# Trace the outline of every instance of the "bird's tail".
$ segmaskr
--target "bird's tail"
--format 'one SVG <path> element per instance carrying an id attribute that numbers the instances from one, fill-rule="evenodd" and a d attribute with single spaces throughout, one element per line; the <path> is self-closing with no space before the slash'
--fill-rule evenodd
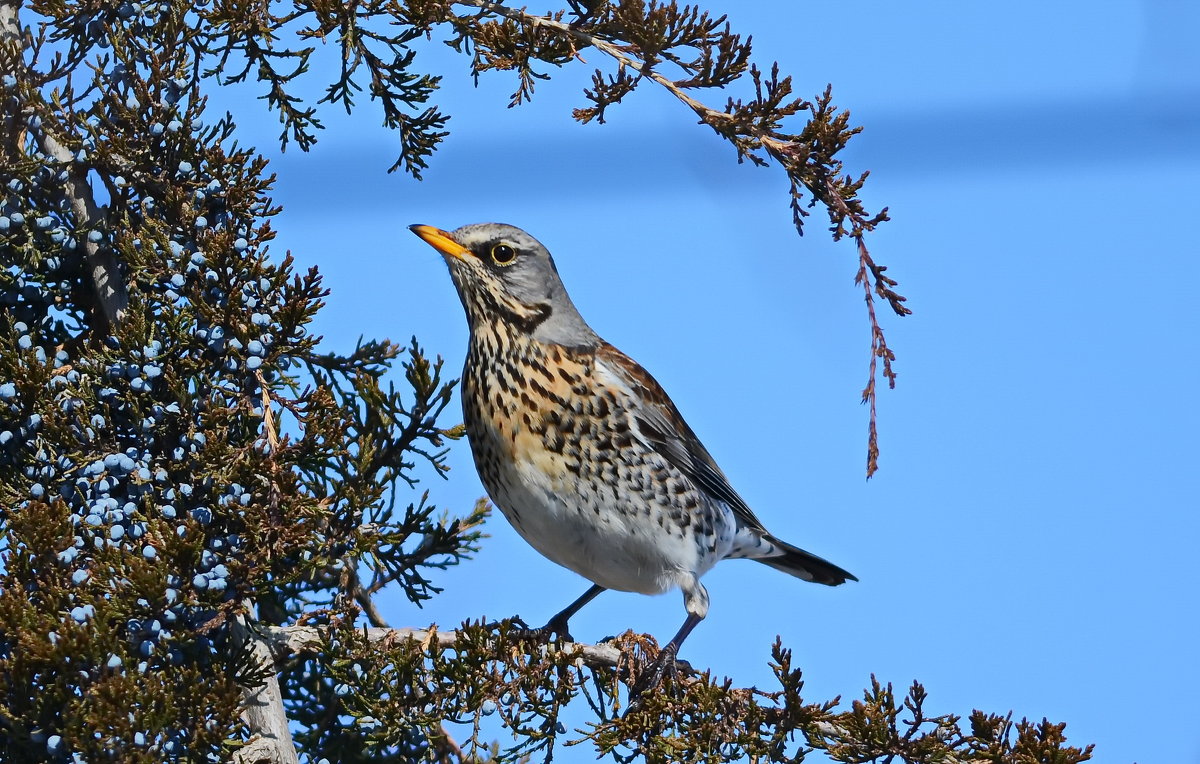
<path id="1" fill-rule="evenodd" d="M 780 540 L 767 534 L 764 539 L 771 544 L 778 553 L 769 556 L 753 557 L 759 562 L 804 580 L 831 586 L 837 586 L 849 580 L 858 581 L 854 575 L 822 558 Z"/>

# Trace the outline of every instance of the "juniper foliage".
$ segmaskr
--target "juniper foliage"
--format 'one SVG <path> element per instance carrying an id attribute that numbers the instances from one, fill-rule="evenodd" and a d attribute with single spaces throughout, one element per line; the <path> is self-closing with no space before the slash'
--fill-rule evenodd
<path id="1" fill-rule="evenodd" d="M 554 67 L 575 65 L 590 47 L 611 63 L 595 72 L 576 119 L 597 122 L 639 86 L 665 87 L 734 147 L 738 160 L 781 166 L 792 184 L 791 205 L 798 229 L 814 203 L 827 209 L 833 236 L 853 238 L 871 317 L 874 353 L 890 382 L 892 357 L 874 314 L 874 296 L 902 314 L 908 310 L 863 241 L 887 213 L 868 213 L 857 196 L 864 178 L 845 177 L 837 153 L 857 130 L 826 94 L 797 100 L 789 79 L 752 63 L 751 46 L 722 19 L 678 3 L 578 1 L 545 16 L 482 0 L 386 0 L 241 3 L 226 0 L 0 0 L 0 551 L 0 759 L 17 762 L 296 761 L 489 761 L 548 760 L 565 745 L 581 745 L 619 761 L 799 761 L 816 749 L 835 761 L 1084 761 L 1091 751 L 1066 745 L 1062 726 L 981 714 L 926 716 L 924 689 L 915 683 L 903 697 L 878 682 L 848 708 L 803 700 L 801 674 L 778 643 L 771 655 L 779 687 L 747 690 L 705 673 L 687 672 L 631 710 L 627 691 L 658 650 L 652 640 L 631 633 L 599 646 L 531 642 L 510 619 L 446 632 L 390 630 L 372 600 L 385 587 L 417 604 L 438 594 L 436 572 L 468 558 L 480 542 L 484 502 L 452 518 L 415 489 L 418 464 L 443 473 L 446 445 L 464 432 L 443 422 L 454 384 L 418 344 L 366 339 L 349 352 L 321 347 L 309 327 L 326 294 L 319 275 L 272 253 L 272 177 L 262 156 L 238 146 L 233 118 L 206 110 L 207 89 L 242 80 L 255 82 L 282 124 L 281 143 L 311 147 L 326 103 L 354 110 L 364 89 L 400 142 L 395 168 L 419 177 L 445 133 L 447 115 L 432 102 L 440 76 L 419 70 L 415 40 L 436 34 L 469 58 L 476 77 L 496 69 L 516 73 L 513 104 L 523 103 Z M 317 104 L 296 95 L 319 41 L 339 45 L 341 67 Z M 279 692 L 275 738 L 247 712 L 271 686 Z M 690 95 L 749 81 L 747 95 L 712 109 Z M 589 707 L 594 721 L 568 734 L 561 714 L 568 703 Z M 498 718 L 514 736 L 506 748 L 490 737 Z M 868 391 L 874 449 L 874 365 Z"/>

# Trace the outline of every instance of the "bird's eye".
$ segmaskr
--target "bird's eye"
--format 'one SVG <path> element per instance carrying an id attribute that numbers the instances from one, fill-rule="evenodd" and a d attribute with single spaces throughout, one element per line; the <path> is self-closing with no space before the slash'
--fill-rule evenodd
<path id="1" fill-rule="evenodd" d="M 507 265 L 512 263 L 516 257 L 516 252 L 514 248 L 506 244 L 495 244 L 491 250 L 491 256 L 494 262 L 499 265 Z"/>

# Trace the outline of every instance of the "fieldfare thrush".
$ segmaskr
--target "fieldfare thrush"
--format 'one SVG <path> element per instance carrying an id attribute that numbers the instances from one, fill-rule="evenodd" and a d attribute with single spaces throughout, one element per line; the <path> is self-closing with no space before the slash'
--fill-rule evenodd
<path id="1" fill-rule="evenodd" d="M 605 588 L 655 595 L 679 586 L 683 593 L 687 619 L 656 661 L 657 680 L 673 665 L 679 646 L 709 610 L 709 596 L 699 579 L 719 561 L 732 558 L 753 559 L 804 580 L 834 586 L 857 578 L 841 568 L 773 536 L 737 493 L 656 380 L 638 364 L 599 337 L 584 320 L 569 297 L 547 249 L 529 234 L 509 225 L 488 223 L 463 226 L 452 232 L 418 224 L 409 228 L 443 255 L 466 312 L 471 335 L 461 389 L 465 423 L 475 463 L 487 493 L 521 536 L 544 556 L 595 583 L 581 598 L 552 618 L 543 631 L 568 638 L 567 620 Z"/>

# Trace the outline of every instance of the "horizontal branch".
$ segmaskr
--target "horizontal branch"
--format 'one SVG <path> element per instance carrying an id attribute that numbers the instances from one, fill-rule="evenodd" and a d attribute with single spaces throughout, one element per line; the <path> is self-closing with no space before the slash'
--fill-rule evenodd
<path id="1" fill-rule="evenodd" d="M 322 647 L 324 627 L 304 626 L 267 626 L 259 624 L 254 627 L 264 644 L 279 658 L 302 655 L 317 651 Z M 455 630 L 441 631 L 434 629 L 369 627 L 362 630 L 369 642 L 383 646 L 411 640 L 425 650 L 434 645 L 443 650 L 459 648 L 460 633 Z M 573 654 L 588 667 L 612 669 L 618 667 L 624 656 L 622 650 L 612 645 L 598 645 L 563 641 L 553 648 L 569 655 Z M 804 733 L 811 743 L 826 750 L 831 746 L 857 745 L 861 732 L 832 720 L 823 720 L 815 723 L 810 731 Z M 893 741 L 889 752 L 899 756 L 905 753 L 910 737 L 916 733 L 916 728 L 929 721 L 923 718 L 908 723 L 911 728 L 907 735 Z M 947 744 L 940 760 L 948 764 L 959 764 L 966 760 Z M 685 664 L 683 672 L 690 675 L 682 680 L 688 683 L 706 681 Z M 927 734 L 942 740 L 950 731 L 940 729 Z"/>
<path id="2" fill-rule="evenodd" d="M 298 655 L 312 652 L 318 649 L 322 642 L 321 628 L 309 626 L 261 627 L 264 639 L 276 655 Z M 394 643 L 402 641 L 414 641 L 426 646 L 436 644 L 443 649 L 455 649 L 458 645 L 459 636 L 456 630 L 445 631 L 409 628 L 388 628 L 370 627 L 365 630 L 368 640 L 374 643 Z M 593 668 L 616 668 L 623 654 L 617 647 L 573 642 L 557 643 L 557 649 L 566 653 L 577 653 L 586 665 Z"/>
<path id="3" fill-rule="evenodd" d="M 627 55 L 618 45 L 593 35 L 572 25 L 550 17 L 531 13 L 523 9 L 512 8 L 487 0 L 456 0 L 461 4 L 473 6 L 500 15 L 513 21 L 548 28 L 561 35 L 569 37 L 606 54 L 621 64 L 648 77 L 661 86 L 703 118 L 720 118 L 726 115 L 709 107 L 693 98 L 671 80 L 653 69 L 645 66 L 645 62 Z"/>

